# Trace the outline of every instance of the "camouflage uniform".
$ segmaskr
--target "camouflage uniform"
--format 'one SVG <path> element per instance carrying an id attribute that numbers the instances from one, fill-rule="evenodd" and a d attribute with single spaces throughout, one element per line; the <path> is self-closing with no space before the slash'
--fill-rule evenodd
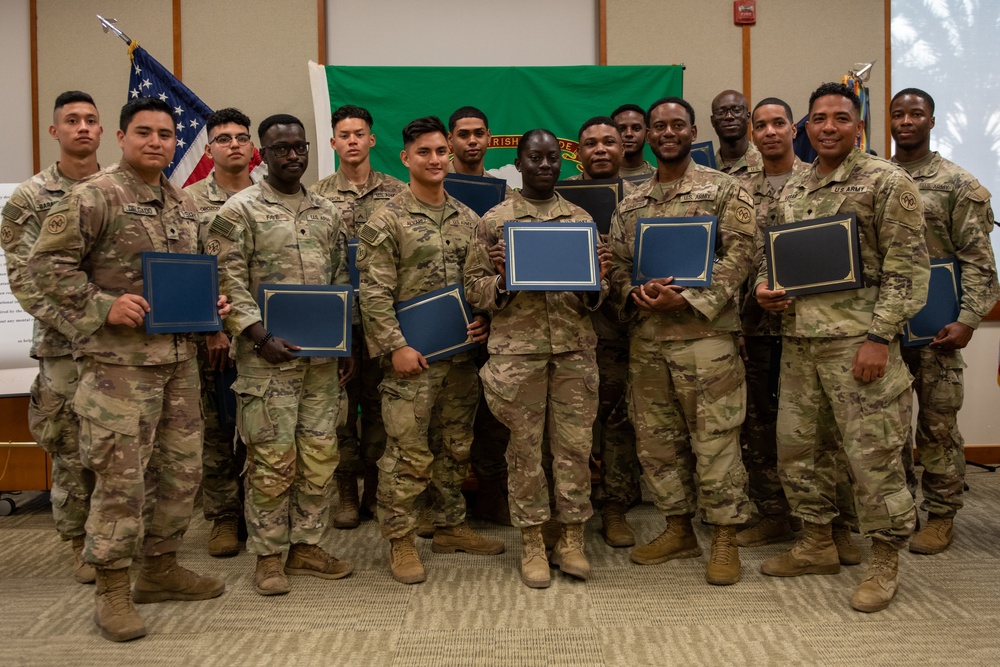
<path id="1" fill-rule="evenodd" d="M 189 522 L 201 477 L 202 422 L 194 335 L 188 334 L 148 334 L 143 329 L 105 323 L 113 302 L 123 293 L 142 295 L 143 281 L 141 258 L 143 251 L 197 253 L 198 223 L 193 201 L 161 176 L 159 197 L 124 160 L 75 186 L 50 212 L 27 262 L 30 274 L 52 309 L 75 329 L 74 353 L 82 358 L 79 382 L 73 407 L 80 420 L 80 454 L 85 466 L 94 472 L 96 480 L 88 518 L 84 561 L 109 569 L 128 567 L 142 539 L 142 555 L 148 557 L 175 553 Z"/>
<path id="2" fill-rule="evenodd" d="M 392 367 L 391 352 L 407 345 L 395 317 L 394 304 L 462 281 L 462 271 L 478 216 L 450 195 L 439 212 L 418 201 L 408 188 L 388 202 L 359 230 L 358 266 L 361 276 L 362 321 L 369 350 L 375 356 L 383 356 L 382 411 L 387 437 L 386 450 L 379 460 L 378 517 L 384 539 L 402 538 L 416 530 L 415 500 L 429 484 L 437 526 L 457 526 L 465 520 L 465 502 L 460 490 L 468 471 L 473 422 L 478 400 L 478 381 L 471 353 L 467 352 L 433 362 L 417 376 L 399 377 Z"/>
<path id="3" fill-rule="evenodd" d="M 763 159 L 759 151 L 754 144 L 750 142 L 746 151 L 742 157 L 730 166 L 725 167 L 721 153 L 721 148 L 716 150 L 715 155 L 715 159 L 719 170 L 736 178 L 746 187 L 760 174 L 763 173 Z"/>
<path id="4" fill-rule="evenodd" d="M 28 416 L 31 432 L 36 441 L 52 458 L 51 500 L 56 529 L 64 540 L 84 535 L 90 498 L 94 485 L 93 474 L 83 466 L 79 454 L 79 424 L 72 407 L 79 376 L 77 364 L 72 357 L 72 347 L 67 335 L 74 335 L 65 321 L 55 320 L 65 333 L 45 322 L 58 315 L 46 303 L 28 274 L 26 264 L 28 256 L 49 211 L 65 194 L 75 182 L 63 175 L 54 164 L 16 188 L 4 209 L 0 240 L 5 253 L 10 289 L 24 310 L 35 317 L 31 354 L 39 363 L 39 372 L 31 386 Z"/>
<path id="5" fill-rule="evenodd" d="M 251 339 L 241 333 L 262 319 L 256 299 L 261 284 L 348 284 L 347 240 L 336 210 L 326 199 L 307 191 L 296 211 L 264 181 L 229 197 L 210 226 L 205 250 L 219 256 L 220 290 L 232 298 L 232 310 L 225 323 L 234 341 L 231 350 L 239 374 L 232 388 L 237 397 L 237 430 L 247 449 L 247 467 L 245 476 L 248 549 L 259 556 L 277 554 L 291 544 L 319 544 L 326 525 L 332 476 L 337 462 L 336 430 L 341 416 L 346 416 L 345 395 L 339 388 L 337 358 L 301 356 L 277 367 L 255 353 Z"/>
<path id="6" fill-rule="evenodd" d="M 975 329 L 998 299 L 996 266 L 989 235 L 994 223 L 989 192 L 971 174 L 934 152 L 914 163 L 899 163 L 917 182 L 923 202 L 928 252 L 931 258 L 957 257 L 961 273 L 962 300 L 958 322 Z M 916 434 L 916 444 L 924 472 L 922 476 L 923 500 L 920 508 L 936 516 L 953 517 L 963 504 L 965 458 L 963 439 L 958 429 L 957 416 L 964 399 L 963 372 L 964 364 L 960 350 L 947 351 L 928 346 L 902 348 L 903 358 L 913 376 L 919 413 Z"/>
<path id="7" fill-rule="evenodd" d="M 640 166 L 632 168 L 628 168 L 623 165 L 620 170 L 620 177 L 625 178 L 643 175 L 651 175 L 655 174 L 657 170 L 655 166 L 644 160 Z"/>
<path id="8" fill-rule="evenodd" d="M 542 440 L 547 433 L 551 454 L 557 519 L 564 524 L 584 523 L 591 515 L 589 457 L 592 445 L 592 429 L 597 412 L 599 377 L 595 352 L 597 340 L 590 317 L 608 292 L 607 282 L 603 280 L 600 294 L 558 291 L 503 294 L 497 292 L 497 271 L 487 252 L 500 241 L 505 221 L 592 221 L 589 213 L 556 194 L 556 204 L 542 211 L 517 192 L 491 210 L 480 221 L 465 272 L 466 295 L 472 305 L 492 313 L 491 331 L 488 346 L 491 357 L 481 371 L 485 395 L 491 410 L 512 432 L 507 451 L 509 501 L 513 526 L 521 528 L 544 524 L 550 517 L 550 498 L 543 465 Z"/>
<path id="9" fill-rule="evenodd" d="M 922 207 L 916 186 L 906 173 L 883 160 L 854 149 L 832 173 L 820 178 L 815 167 L 794 175 L 782 190 L 774 223 L 779 224 L 850 212 L 857 213 L 864 286 L 859 289 L 796 297 L 783 315 L 780 408 L 777 425 L 779 472 L 793 515 L 816 524 L 828 524 L 839 514 L 834 500 L 838 449 L 845 451 L 854 487 L 861 532 L 901 548 L 915 528 L 914 502 L 906 486 L 900 455 L 906 439 L 911 377 L 902 360 L 896 338 L 904 321 L 918 311 L 927 297 L 928 265 Z M 885 376 L 867 384 L 856 381 L 851 370 L 855 355 L 869 333 L 891 341 Z M 841 439 L 827 437 L 831 411 Z M 761 266 L 755 285 L 766 281 L 766 270 Z"/>
<path id="10" fill-rule="evenodd" d="M 690 162 L 682 178 L 668 186 L 651 177 L 621 202 L 611 221 L 611 249 L 613 254 L 612 289 L 623 320 L 630 320 L 629 407 L 637 438 L 638 455 L 657 509 L 666 515 L 691 515 L 700 503 L 708 522 L 719 526 L 745 523 L 752 509 L 745 492 L 745 473 L 739 451 L 739 430 L 745 414 L 745 381 L 735 339 L 739 321 L 734 295 L 750 269 L 754 247 L 753 200 L 735 179 Z M 710 287 L 685 289 L 682 293 L 691 308 L 676 312 L 652 313 L 637 310 L 630 297 L 635 233 L 638 218 L 691 216 L 717 215 L 720 239 Z"/>

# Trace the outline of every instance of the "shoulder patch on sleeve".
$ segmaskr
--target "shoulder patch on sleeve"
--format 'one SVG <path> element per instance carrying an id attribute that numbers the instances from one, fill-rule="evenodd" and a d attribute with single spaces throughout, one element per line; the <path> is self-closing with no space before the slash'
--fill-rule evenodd
<path id="1" fill-rule="evenodd" d="M 753 198 L 749 194 L 744 188 L 741 187 L 739 188 L 738 199 L 746 204 L 753 208 L 754 204 Z"/>
<path id="2" fill-rule="evenodd" d="M 741 223 L 746 224 L 751 222 L 753 218 L 752 210 L 746 206 L 739 206 L 736 208 L 735 215 L 736 219 Z"/>
<path id="3" fill-rule="evenodd" d="M 65 215 L 58 213 L 60 214 L 50 215 L 46 220 L 46 227 L 50 234 L 59 234 L 65 230 L 67 226 L 67 220 Z"/>
<path id="4" fill-rule="evenodd" d="M 17 223 L 21 220 L 24 210 L 24 209 L 16 204 L 11 200 L 4 205 L 2 212 L 2 217 L 7 220 Z"/>
<path id="5" fill-rule="evenodd" d="M 358 232 L 358 236 L 360 239 L 373 246 L 379 245 L 387 236 L 384 229 L 379 226 L 373 225 L 370 221 L 362 225 Z"/>
<path id="6" fill-rule="evenodd" d="M 209 232 L 226 238 L 230 240 L 235 240 L 235 233 L 236 225 L 230 221 L 216 215 L 210 225 Z"/>
<path id="7" fill-rule="evenodd" d="M 989 190 L 976 180 L 970 186 L 969 198 L 978 203 L 982 203 L 987 201 L 991 198 L 991 194 Z"/>
<path id="8" fill-rule="evenodd" d="M 899 199 L 899 203 L 902 208 L 908 211 L 914 211 L 918 205 L 918 200 L 916 195 L 909 191 L 900 192 Z"/>
<path id="9" fill-rule="evenodd" d="M 5 248 L 15 239 L 15 234 L 13 225 L 6 221 L 0 226 L 0 243 Z"/>

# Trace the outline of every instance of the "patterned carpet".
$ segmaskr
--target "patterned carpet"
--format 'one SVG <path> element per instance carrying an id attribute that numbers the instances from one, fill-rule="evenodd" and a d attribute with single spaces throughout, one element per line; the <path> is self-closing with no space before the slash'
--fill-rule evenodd
<path id="1" fill-rule="evenodd" d="M 290 595 L 263 599 L 252 590 L 253 557 L 244 552 L 232 559 L 212 559 L 204 550 L 210 526 L 199 517 L 193 521 L 180 560 L 192 569 L 224 575 L 228 591 L 219 599 L 193 603 L 173 602 L 140 606 L 150 634 L 126 645 L 103 641 L 93 623 L 93 587 L 73 583 L 68 566 L 68 548 L 56 536 L 46 494 L 23 494 L 16 514 L 0 518 L 0 665 L 404 665 L 408 667 L 464 665 L 530 666 L 537 665 L 1000 665 L 1000 475 L 970 468 L 966 509 L 958 517 L 956 542 L 950 550 L 937 556 L 901 555 L 901 589 L 889 610 L 869 616 L 852 611 L 847 599 L 867 566 L 844 567 L 839 575 L 774 579 L 758 574 L 759 563 L 788 545 L 742 550 L 743 581 L 732 587 L 712 587 L 703 582 L 710 529 L 697 527 L 706 556 L 654 566 L 633 566 L 626 551 L 605 546 L 596 516 L 587 526 L 587 549 L 594 575 L 586 584 L 555 573 L 551 589 L 529 590 L 518 579 L 519 537 L 515 529 L 473 524 L 487 534 L 505 541 L 508 553 L 493 557 L 433 554 L 428 540 L 417 540 L 429 581 L 408 587 L 390 579 L 386 546 L 371 521 L 354 531 L 330 531 L 323 545 L 356 564 L 353 576 L 337 582 L 294 576 Z M 657 536 L 663 521 L 648 502 L 628 514 L 643 542 Z"/>

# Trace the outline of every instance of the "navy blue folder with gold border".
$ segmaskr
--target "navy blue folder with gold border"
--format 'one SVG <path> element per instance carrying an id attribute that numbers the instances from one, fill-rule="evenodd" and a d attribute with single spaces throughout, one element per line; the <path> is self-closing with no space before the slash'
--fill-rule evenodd
<path id="1" fill-rule="evenodd" d="M 219 331 L 223 326 L 218 312 L 218 280 L 217 259 L 214 255 L 144 252 L 141 257 L 143 274 L 143 296 L 150 305 L 150 312 L 146 314 L 144 322 L 146 333 L 157 334 Z"/>
<path id="2" fill-rule="evenodd" d="M 353 299 L 353 287 L 341 285 L 309 285 L 261 284 L 258 299 L 264 328 L 275 336 L 303 349 L 293 354 L 299 356 L 338 357 L 351 355 L 351 322 Z"/>
<path id="3" fill-rule="evenodd" d="M 715 157 L 715 149 L 712 141 L 705 141 L 691 144 L 691 159 L 699 165 L 714 169 L 718 169 Z"/>
<path id="4" fill-rule="evenodd" d="M 473 318 L 461 285 L 453 284 L 396 304 L 396 314 L 400 329 L 409 346 L 421 353 L 428 362 L 449 357 L 479 345 L 468 338 L 467 329 Z"/>
<path id="5" fill-rule="evenodd" d="M 444 181 L 444 187 L 447 192 L 481 216 L 506 198 L 506 180 L 494 178 L 453 173 L 448 173 Z"/>
<path id="6" fill-rule="evenodd" d="M 568 201 L 586 210 L 594 220 L 600 234 L 608 234 L 612 215 L 623 197 L 623 184 L 621 179 L 580 179 L 558 181 L 554 187 L 557 192 Z"/>
<path id="7" fill-rule="evenodd" d="M 767 260 L 768 284 L 772 290 L 785 290 L 788 296 L 824 293 L 860 288 L 863 280 L 856 215 L 852 212 L 838 215 L 774 226 L 765 228 L 765 255 Z"/>
<path id="8" fill-rule="evenodd" d="M 510 291 L 600 291 L 600 269 L 596 251 L 598 238 L 597 225 L 592 222 L 530 222 L 510 221 L 504 223 L 504 234 L 506 245 L 506 288 Z"/>
<path id="9" fill-rule="evenodd" d="M 673 277 L 673 284 L 680 286 L 707 286 L 711 283 L 716 244 L 718 221 L 716 216 L 691 216 L 671 218 L 641 218 L 637 220 L 633 259 L 632 284 L 638 286 L 646 283 L 651 279 L 663 279 Z"/>
<path id="10" fill-rule="evenodd" d="M 926 305 L 903 326 L 903 346 L 918 346 L 930 344 L 944 326 L 958 320 L 961 302 L 961 280 L 958 262 L 953 258 L 930 260 L 930 280 Z"/>

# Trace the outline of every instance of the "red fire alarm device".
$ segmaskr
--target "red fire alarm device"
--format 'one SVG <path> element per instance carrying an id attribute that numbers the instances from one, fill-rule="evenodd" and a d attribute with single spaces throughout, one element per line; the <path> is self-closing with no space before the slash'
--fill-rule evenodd
<path id="1" fill-rule="evenodd" d="M 749 25 L 755 25 L 756 21 L 756 0 L 734 0 L 734 22 L 736 26 Z"/>

